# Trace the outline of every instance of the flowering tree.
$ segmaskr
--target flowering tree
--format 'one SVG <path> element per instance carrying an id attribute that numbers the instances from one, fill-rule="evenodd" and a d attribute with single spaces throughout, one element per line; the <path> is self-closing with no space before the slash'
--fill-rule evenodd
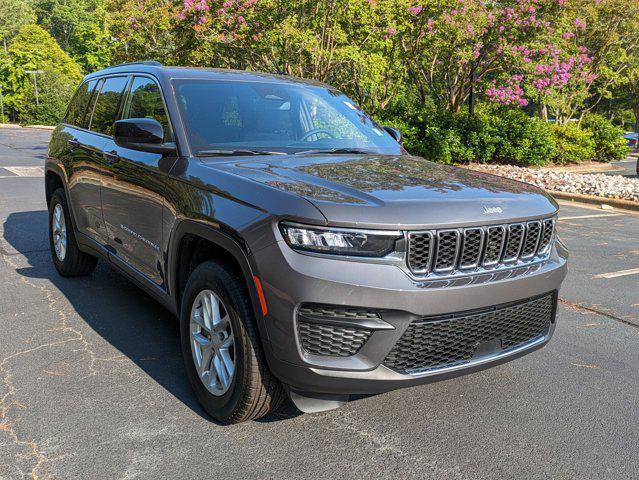
<path id="1" fill-rule="evenodd" d="M 394 32 L 387 24 L 387 20 L 393 13 L 394 2 L 387 0 L 308 0 L 296 2 L 281 0 L 185 0 L 179 17 L 191 23 L 193 48 L 187 61 L 193 64 L 266 71 L 296 75 L 338 85 L 372 111 L 385 107 L 404 86 L 403 76 L 398 75 L 400 62 L 393 42 L 388 39 Z"/>
<path id="2" fill-rule="evenodd" d="M 634 0 L 232 0 L 183 0 L 177 4 L 170 0 L 108 0 L 117 12 L 112 29 L 125 48 L 115 50 L 125 58 L 146 56 L 183 64 L 256 70 L 290 74 L 327 82 L 338 86 L 372 112 L 381 112 L 400 99 L 416 98 L 422 103 L 433 100 L 436 105 L 453 112 L 460 111 L 473 90 L 482 97 L 499 104 L 536 110 L 543 120 L 553 116 L 561 123 L 584 114 L 626 81 L 639 48 L 639 4 Z"/>

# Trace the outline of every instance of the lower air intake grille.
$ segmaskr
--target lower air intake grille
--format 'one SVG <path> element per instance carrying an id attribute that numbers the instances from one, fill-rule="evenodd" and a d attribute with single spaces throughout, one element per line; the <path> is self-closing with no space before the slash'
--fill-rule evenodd
<path id="1" fill-rule="evenodd" d="M 503 352 L 527 344 L 544 335 L 548 330 L 554 314 L 556 297 L 553 292 L 544 296 L 518 303 L 473 312 L 426 318 L 411 323 L 384 361 L 385 365 L 402 373 L 420 373 L 436 369 L 470 363 L 479 345 L 488 342 L 494 345 L 498 344 Z M 498 349 L 494 355 L 500 354 Z"/>
<path id="2" fill-rule="evenodd" d="M 300 340 L 303 348 L 305 352 L 316 355 L 345 357 L 354 355 L 364 344 L 372 332 L 369 330 L 326 324 L 299 322 L 298 325 Z"/>

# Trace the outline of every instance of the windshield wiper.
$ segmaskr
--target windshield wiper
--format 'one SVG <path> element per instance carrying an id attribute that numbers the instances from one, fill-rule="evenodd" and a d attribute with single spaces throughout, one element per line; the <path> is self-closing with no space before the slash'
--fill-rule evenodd
<path id="1" fill-rule="evenodd" d="M 369 150 L 357 148 L 333 148 L 331 149 L 316 149 L 297 152 L 296 151 L 295 155 L 306 154 L 350 154 L 348 153 L 357 154 L 374 154 L 378 153 Z"/>
<path id="2" fill-rule="evenodd" d="M 269 151 L 261 150 L 239 149 L 212 149 L 199 151 L 194 155 L 203 157 L 210 156 L 237 156 L 260 155 L 286 155 L 286 152 Z"/>

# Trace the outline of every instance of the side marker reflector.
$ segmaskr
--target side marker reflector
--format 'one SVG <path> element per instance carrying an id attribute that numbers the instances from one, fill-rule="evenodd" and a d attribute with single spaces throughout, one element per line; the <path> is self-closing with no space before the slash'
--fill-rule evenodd
<path id="1" fill-rule="evenodd" d="M 256 289 L 260 303 L 261 308 L 263 315 L 263 316 L 267 316 L 268 310 L 261 283 L 260 279 L 256 276 L 254 274 L 253 278 Z"/>

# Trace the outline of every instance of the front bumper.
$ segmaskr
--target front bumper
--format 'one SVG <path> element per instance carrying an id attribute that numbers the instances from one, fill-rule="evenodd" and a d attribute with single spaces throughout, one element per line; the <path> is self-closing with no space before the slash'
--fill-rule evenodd
<path id="1" fill-rule="evenodd" d="M 274 374 L 294 391 L 305 393 L 346 394 L 372 394 L 453 377 L 506 362 L 542 347 L 550 340 L 555 328 L 554 311 L 552 321 L 544 333 L 514 348 L 490 350 L 473 357 L 471 361 L 420 372 L 400 372 L 383 365 L 384 361 L 412 322 L 422 318 L 483 309 L 525 300 L 558 291 L 566 273 L 567 253 L 558 241 L 547 261 L 513 274 L 497 275 L 490 281 L 473 282 L 472 278 L 447 285 L 425 285 L 412 279 L 397 266 L 339 260 L 306 255 L 294 252 L 282 241 L 254 253 L 255 263 L 258 267 L 269 312 L 265 320 L 265 330 L 268 337 L 264 343 L 269 365 Z M 355 354 L 348 356 L 314 355 L 302 348 L 298 330 L 297 315 L 300 305 L 308 303 L 354 307 L 383 311 L 382 320 L 386 327 L 376 330 Z"/>

